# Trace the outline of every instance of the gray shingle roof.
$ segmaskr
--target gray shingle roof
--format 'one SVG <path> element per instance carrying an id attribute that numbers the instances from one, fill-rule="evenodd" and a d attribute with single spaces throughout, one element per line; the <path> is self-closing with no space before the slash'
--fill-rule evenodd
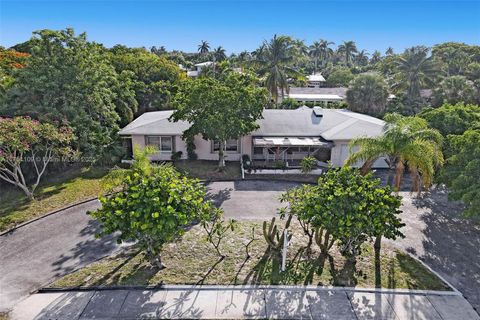
<path id="1" fill-rule="evenodd" d="M 288 137 L 321 137 L 327 140 L 349 140 L 353 138 L 362 136 L 373 137 L 381 134 L 383 129 L 384 123 L 382 120 L 372 117 L 342 109 L 321 109 L 322 117 L 317 117 L 312 109 L 304 106 L 294 110 L 267 109 L 263 111 L 263 119 L 258 119 L 259 128 L 252 133 L 253 136 Z M 120 131 L 120 135 L 181 135 L 185 130 L 189 128 L 190 124 L 184 121 L 176 122 L 171 122 L 168 120 L 173 112 L 171 109 L 167 111 L 148 112 L 143 114 Z"/>

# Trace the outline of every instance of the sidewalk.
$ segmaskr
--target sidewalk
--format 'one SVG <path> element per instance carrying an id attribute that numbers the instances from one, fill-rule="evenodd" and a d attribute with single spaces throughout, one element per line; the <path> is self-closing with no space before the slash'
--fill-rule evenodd
<path id="1" fill-rule="evenodd" d="M 55 292 L 34 294 L 16 306 L 10 316 L 12 320 L 41 319 L 91 319 L 190 318 L 225 319 L 258 318 L 303 319 L 336 319 L 340 320 L 359 319 L 449 319 L 480 319 L 468 302 L 458 292 L 392 290 L 383 290 L 379 292 L 374 289 L 327 288 L 270 286 L 261 288 L 247 287 L 180 287 L 170 286 L 166 289 L 156 290 L 110 290 Z"/>

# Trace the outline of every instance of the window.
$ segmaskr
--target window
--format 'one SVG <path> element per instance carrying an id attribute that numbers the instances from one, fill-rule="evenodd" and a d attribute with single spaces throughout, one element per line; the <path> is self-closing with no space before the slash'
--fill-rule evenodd
<path id="1" fill-rule="evenodd" d="M 171 136 L 147 136 L 146 139 L 146 145 L 149 145 L 157 147 L 160 152 L 172 152 L 173 150 L 173 141 Z"/>
<path id="2" fill-rule="evenodd" d="M 227 139 L 225 146 L 225 150 L 228 152 L 237 152 L 239 151 L 238 140 L 236 139 L 229 139 L 228 141 Z M 220 147 L 220 143 L 217 141 L 213 141 L 212 144 L 212 152 L 218 152 Z"/>
<path id="3" fill-rule="evenodd" d="M 259 155 L 263 155 L 263 147 L 254 147 L 254 154 Z"/>

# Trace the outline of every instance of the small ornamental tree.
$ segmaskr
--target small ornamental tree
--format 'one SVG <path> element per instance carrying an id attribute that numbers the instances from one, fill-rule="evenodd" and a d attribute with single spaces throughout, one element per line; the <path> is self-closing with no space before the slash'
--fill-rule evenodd
<path id="1" fill-rule="evenodd" d="M 354 260 L 360 249 L 361 244 L 370 238 L 383 236 L 392 239 L 402 235 L 399 230 L 403 225 L 398 216 L 400 204 L 400 198 L 392 194 L 390 186 L 380 187 L 380 180 L 374 179 L 370 173 L 363 177 L 358 170 L 347 167 L 339 169 L 332 168 L 319 178 L 318 185 L 310 185 L 290 190 L 282 197 L 282 202 L 289 202 L 289 208 L 282 213 L 296 216 L 311 239 L 312 229 L 315 229 L 315 241 L 320 247 L 323 253 L 327 253 L 335 241 L 339 241 L 342 254 Z"/>
<path id="2" fill-rule="evenodd" d="M 316 161 L 315 157 L 311 156 L 307 156 L 301 160 L 301 171 L 304 173 L 308 173 L 312 171 L 315 167 L 316 163 Z"/>
<path id="3" fill-rule="evenodd" d="M 182 235 L 186 227 L 194 222 L 210 221 L 218 211 L 211 203 L 206 201 L 206 189 L 197 179 L 191 179 L 182 175 L 171 165 L 153 166 L 148 160 L 148 156 L 151 152 L 150 147 L 145 150 L 141 152 L 135 149 L 135 161 L 131 170 L 118 170 L 108 176 L 109 182 L 115 182 L 109 186 L 118 192 L 100 198 L 103 207 L 89 214 L 101 223 L 102 231 L 98 236 L 120 232 L 117 242 L 137 241 L 139 247 L 146 252 L 146 256 L 152 265 L 156 265 L 160 269 L 164 267 L 161 258 L 162 247 L 167 243 Z"/>
<path id="4" fill-rule="evenodd" d="M 47 123 L 41 123 L 26 117 L 4 118 L 0 118 L 0 179 L 12 184 L 20 188 L 30 200 L 34 200 L 34 193 L 48 165 L 54 157 L 69 156 L 72 152 L 70 145 L 74 138 L 71 129 L 67 127 L 63 127 L 59 129 L 52 125 Z M 34 180 L 32 182 L 28 180 L 24 171 L 26 170 L 33 171 Z"/>
<path id="5" fill-rule="evenodd" d="M 173 121 L 183 120 L 191 123 L 191 127 L 184 132 L 184 138 L 188 139 L 199 134 L 205 139 L 219 142 L 219 168 L 223 168 L 225 164 L 225 151 L 226 141 L 230 139 L 237 139 L 257 128 L 256 120 L 261 118 L 263 109 L 268 103 L 266 90 L 256 86 L 252 76 L 239 74 L 232 72 L 227 72 L 218 79 L 207 77 L 194 80 L 186 81 L 177 94 L 174 101 L 175 111 L 172 116 Z"/>

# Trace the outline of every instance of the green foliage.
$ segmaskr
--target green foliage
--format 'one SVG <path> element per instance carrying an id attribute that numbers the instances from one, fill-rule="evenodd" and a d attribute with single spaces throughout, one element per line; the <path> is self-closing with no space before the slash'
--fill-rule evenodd
<path id="1" fill-rule="evenodd" d="M 64 127 L 58 129 L 52 125 L 47 123 L 41 123 L 26 117 L 4 118 L 0 118 L 0 179 L 19 187 L 26 194 L 29 199 L 33 199 L 35 190 L 39 183 L 41 178 L 47 167 L 54 157 L 62 158 L 73 154 L 70 145 L 74 138 L 70 128 Z M 24 173 L 25 170 L 29 170 L 36 177 L 34 181 L 31 185 Z"/>
<path id="2" fill-rule="evenodd" d="M 226 257 L 220 250 L 220 246 L 222 241 L 226 236 L 229 231 L 233 232 L 235 229 L 236 220 L 232 219 L 225 221 L 223 219 L 223 212 L 217 209 L 213 211 L 212 218 L 209 220 L 202 220 L 201 224 L 205 231 L 207 235 L 206 239 L 213 245 L 218 255 L 222 258 Z"/>
<path id="3" fill-rule="evenodd" d="M 297 109 L 300 105 L 300 104 L 297 100 L 290 98 L 284 98 L 281 103 L 280 106 L 281 109 Z"/>
<path id="4" fill-rule="evenodd" d="M 132 114 L 124 108 L 135 108 L 134 92 L 125 77 L 120 77 L 109 63 L 108 58 L 103 47 L 95 43 L 88 42 L 85 34 L 75 35 L 72 28 L 60 31 L 43 30 L 34 32 L 34 37 L 32 41 L 31 56 L 26 66 L 18 71 L 13 87 L 8 91 L 3 112 L 8 115 L 26 115 L 43 122 L 68 124 L 72 127 L 78 143 L 77 147 L 83 154 L 97 158 L 108 152 L 116 139 L 120 115 Z"/>
<path id="5" fill-rule="evenodd" d="M 437 129 L 445 137 L 451 134 L 456 135 L 460 135 L 470 128 L 480 128 L 480 106 L 462 103 L 452 104 L 445 103 L 440 107 L 435 109 L 431 108 L 423 111 L 419 116 L 425 119 L 431 127 Z"/>
<path id="6" fill-rule="evenodd" d="M 385 109 L 385 113 L 396 113 L 400 114 L 404 116 L 413 116 L 417 114 L 427 105 L 423 98 L 418 98 L 414 100 L 409 99 L 405 94 L 400 94 L 393 98 L 388 100 Z"/>
<path id="7" fill-rule="evenodd" d="M 182 155 L 182 151 L 178 151 L 174 153 L 171 156 L 171 160 L 175 162 L 176 161 L 180 160 Z"/>
<path id="8" fill-rule="evenodd" d="M 377 158 L 385 156 L 391 172 L 388 183 L 392 183 L 391 178 L 392 173 L 395 173 L 395 178 L 393 184 L 398 191 L 400 188 L 404 171 L 407 165 L 414 180 L 413 186 L 413 190 L 420 192 L 423 186 L 428 187 L 431 185 L 436 171 L 443 163 L 443 156 L 441 150 L 441 146 L 443 141 L 443 137 L 437 130 L 429 128 L 427 121 L 419 117 L 406 117 L 396 114 L 387 114 L 384 118 L 387 123 L 383 135 L 372 138 L 366 138 L 362 137 L 351 140 L 350 145 L 350 155 L 346 162 L 347 166 L 360 161 L 365 162 L 362 168 L 362 172 L 368 170 Z M 360 148 L 355 151 L 352 149 L 356 146 Z"/>
<path id="9" fill-rule="evenodd" d="M 389 186 L 381 187 L 379 179 L 374 179 L 370 173 L 363 177 L 358 170 L 348 167 L 337 169 L 332 168 L 319 178 L 318 185 L 306 185 L 293 189 L 282 195 L 281 202 L 289 202 L 289 207 L 282 210 L 282 213 L 296 216 L 300 221 L 307 224 L 312 228 L 316 229 L 316 241 L 321 247 L 323 252 L 328 252 L 334 241 L 339 241 L 342 253 L 348 256 L 356 256 L 359 252 L 361 244 L 369 238 L 383 236 L 390 239 L 394 239 L 399 236 L 403 236 L 399 229 L 404 226 L 399 217 L 400 197 L 394 196 Z"/>
<path id="10" fill-rule="evenodd" d="M 449 188 L 449 197 L 456 200 L 462 200 L 466 206 L 465 215 L 480 217 L 480 130 L 467 130 L 461 135 L 448 135 L 449 156 L 446 160 L 446 164 L 441 173 L 441 179 Z"/>
<path id="11" fill-rule="evenodd" d="M 327 81 L 330 85 L 337 86 L 344 86 L 342 87 L 348 86 L 350 82 L 354 79 L 354 75 L 352 73 L 349 68 L 344 67 L 340 67 L 331 72 L 332 73 L 328 76 Z"/>
<path id="12" fill-rule="evenodd" d="M 187 81 L 182 85 L 175 99 L 174 104 L 176 109 L 171 118 L 176 121 L 181 120 L 187 121 L 192 124 L 190 128 L 184 132 L 184 137 L 192 137 L 199 134 L 205 139 L 219 141 L 221 146 L 219 153 L 219 166 L 224 166 L 224 149 L 225 141 L 229 139 L 236 139 L 256 129 L 257 125 L 255 121 L 261 117 L 263 109 L 267 102 L 267 96 L 265 90 L 255 86 L 250 76 L 230 72 L 224 75 L 223 79 L 203 78 Z"/>
<path id="13" fill-rule="evenodd" d="M 137 115 L 149 111 L 155 111 L 171 108 L 171 102 L 175 94 L 179 82 L 185 77 L 177 65 L 163 56 L 158 56 L 143 49 L 130 49 L 120 46 L 116 46 L 110 50 L 110 60 L 118 74 L 124 73 L 129 74 L 132 82 L 132 87 L 135 92 L 135 98 L 138 109 Z"/>
<path id="14" fill-rule="evenodd" d="M 373 73 L 365 73 L 357 76 L 351 83 L 346 93 L 346 99 L 348 104 L 348 108 L 353 111 L 368 114 L 374 116 L 382 116 L 385 111 L 385 107 L 389 93 L 386 83 L 380 75 Z"/>
<path id="15" fill-rule="evenodd" d="M 118 241 L 137 241 L 139 247 L 146 252 L 149 259 L 159 267 L 162 267 L 160 254 L 164 244 L 171 241 L 185 233 L 185 228 L 196 221 L 210 220 L 217 211 L 210 202 L 206 202 L 206 189 L 198 180 L 185 177 L 178 172 L 170 165 L 153 166 L 148 162 L 148 155 L 153 151 L 148 149 L 141 153 L 136 149 L 134 163 L 131 170 L 123 171 L 119 180 L 118 192 L 100 198 L 103 207 L 89 214 L 100 222 L 102 230 L 99 236 L 119 232 Z"/>
<path id="16" fill-rule="evenodd" d="M 315 167 L 316 165 L 316 161 L 315 157 L 311 156 L 306 156 L 308 157 L 304 157 L 301 161 L 301 171 L 304 173 L 308 173 L 312 171 Z"/>
<path id="17" fill-rule="evenodd" d="M 459 102 L 468 103 L 475 103 L 475 88 L 473 82 L 469 80 L 463 76 L 451 76 L 445 78 L 441 81 L 439 85 L 434 91 L 434 105 L 438 106 L 445 103 L 452 104 L 461 103 Z"/>

